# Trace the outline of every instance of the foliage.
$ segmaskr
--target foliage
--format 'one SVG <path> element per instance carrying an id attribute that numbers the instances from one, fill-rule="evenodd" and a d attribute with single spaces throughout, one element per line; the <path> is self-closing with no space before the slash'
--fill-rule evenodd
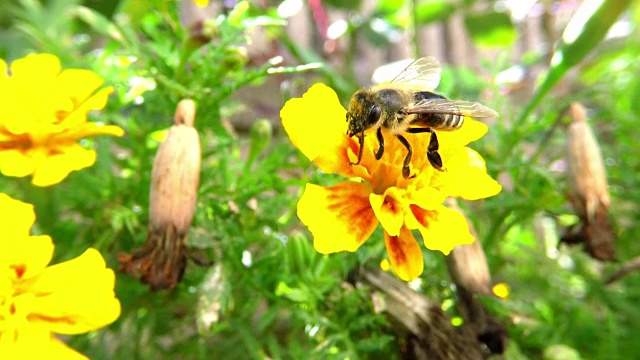
<path id="1" fill-rule="evenodd" d="M 352 270 L 365 265 L 378 265 L 385 255 L 382 230 L 357 253 L 317 254 L 296 215 L 296 204 L 306 183 L 334 185 L 339 179 L 324 174 L 292 146 L 277 126 L 271 139 L 269 124 L 259 121 L 249 137 L 229 129 L 228 119 L 243 111 L 278 124 L 277 112 L 264 115 L 245 98 L 247 90 L 277 81 L 275 110 L 318 80 L 334 88 L 344 105 L 358 85 L 356 67 L 363 45 L 385 48 L 398 40 L 393 34 L 413 34 L 414 55 L 426 55 L 418 30 L 461 16 L 475 46 L 509 50 L 522 31 L 496 2 L 379 1 L 369 12 L 360 12 L 360 1 L 345 9 L 337 0 L 324 5 L 340 13 L 348 29 L 336 39 L 342 46 L 331 62 L 321 46 L 305 46 L 293 41 L 275 1 L 264 7 L 242 1 L 229 8 L 221 5 L 189 25 L 179 15 L 184 2 L 148 1 L 115 1 L 113 9 L 92 1 L 58 0 L 22 0 L 9 4 L 7 14 L 0 14 L 0 54 L 7 62 L 33 52 L 56 54 L 65 68 L 92 69 L 116 89 L 103 110 L 92 118 L 125 129 L 124 138 L 99 137 L 82 143 L 97 150 L 96 164 L 72 174 L 55 187 L 37 188 L 24 179 L 0 177 L 0 190 L 16 199 L 34 204 L 38 216 L 33 232 L 52 236 L 56 247 L 53 264 L 77 257 L 91 247 L 101 252 L 109 268 L 118 269 L 117 255 L 141 246 L 147 233 L 150 176 L 153 158 L 179 100 L 192 97 L 198 105 L 196 124 L 203 146 L 203 162 L 196 214 L 188 240 L 193 258 L 209 260 L 212 264 L 203 267 L 190 260 L 184 279 L 174 290 L 153 292 L 128 274 L 116 273 L 116 293 L 123 307 L 120 319 L 107 328 L 65 340 L 75 349 L 94 359 L 131 358 L 337 358 L 399 358 L 402 346 L 386 317 L 375 312 L 368 291 L 346 281 Z M 508 359 L 559 358 L 561 352 L 592 359 L 624 359 L 640 357 L 640 347 L 635 338 L 640 329 L 635 306 L 640 300 L 640 274 L 631 274 L 608 286 L 604 279 L 621 264 L 602 264 L 580 251 L 557 243 L 566 228 L 577 221 L 565 196 L 568 184 L 563 175 L 564 140 L 562 111 L 574 100 L 586 104 L 605 158 L 612 199 L 611 217 L 616 224 L 616 249 L 620 263 L 639 255 L 634 236 L 640 222 L 637 143 L 637 121 L 640 117 L 639 40 L 640 6 L 633 2 L 605 0 L 572 42 L 564 40 L 553 54 L 565 54 L 550 64 L 545 53 L 528 54 L 516 65 L 510 53 L 476 61 L 482 70 L 445 66 L 438 93 L 455 98 L 482 102 L 501 113 L 485 137 L 472 145 L 485 158 L 489 174 L 504 186 L 498 197 L 462 205 L 484 248 L 494 280 L 511 285 L 508 300 L 484 299 L 486 305 L 509 325 Z M 441 255 L 424 250 L 425 269 L 417 287 L 429 298 L 449 304 L 455 296 Z M 540 90 L 523 102 L 504 95 L 517 89 L 515 85 L 494 80 L 515 68 L 544 69 Z M 633 30 L 624 36 L 603 41 L 607 30 L 626 9 L 623 22 Z M 268 56 L 251 54 L 248 48 L 255 33 L 269 47 Z"/>

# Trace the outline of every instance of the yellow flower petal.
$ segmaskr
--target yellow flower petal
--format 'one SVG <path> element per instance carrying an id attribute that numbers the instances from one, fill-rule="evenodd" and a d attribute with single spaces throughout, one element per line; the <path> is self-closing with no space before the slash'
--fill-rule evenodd
<path id="1" fill-rule="evenodd" d="M 50 350 L 51 340 L 51 336 L 50 332 L 43 328 L 37 327 L 28 327 L 17 333 L 10 332 L 5 334 L 0 331 L 0 353 L 3 359 L 40 359 L 44 358 L 49 359 L 47 352 Z"/>
<path id="2" fill-rule="evenodd" d="M 42 272 L 52 259 L 54 247 L 52 240 L 49 236 L 43 235 L 9 239 L 10 244 L 0 246 L 6 253 L 0 255 L 0 266 L 6 268 L 7 266 L 14 271 L 15 279 L 28 279 Z"/>
<path id="3" fill-rule="evenodd" d="M 418 181 L 408 185 L 404 196 L 407 200 L 408 203 L 416 205 L 427 210 L 432 210 L 440 206 L 445 201 L 446 195 L 442 191 L 430 186 L 424 186 L 423 182 L 418 179 Z"/>
<path id="4" fill-rule="evenodd" d="M 89 358 L 71 348 L 63 342 L 53 336 L 52 337 L 49 349 L 44 355 L 48 359 L 71 360 L 88 360 Z"/>
<path id="5" fill-rule="evenodd" d="M 31 54 L 23 58 L 13 61 L 11 65 L 11 77 L 17 80 L 27 83 L 50 82 L 60 73 L 61 67 L 59 59 L 55 56 L 50 54 Z"/>
<path id="6" fill-rule="evenodd" d="M 28 318 L 33 324 L 45 323 L 48 328 L 55 333 L 68 334 L 79 334 L 105 326 L 116 320 L 120 313 L 120 305 L 113 291 L 115 279 L 113 271 L 105 267 L 104 259 L 96 249 L 89 249 L 80 256 L 74 259 L 46 268 L 41 275 L 32 285 L 30 290 L 38 295 L 34 300 L 32 313 Z"/>
<path id="7" fill-rule="evenodd" d="M 0 171 L 4 176 L 23 177 L 32 174 L 35 169 L 35 164 L 31 157 L 21 150 L 13 149 L 8 149 L 6 150 L 0 150 Z"/>
<path id="8" fill-rule="evenodd" d="M 2 59 L 0 59 L 0 84 L 2 84 L 2 82 L 7 80 L 9 78 L 8 69 L 7 63 Z"/>
<path id="9" fill-rule="evenodd" d="M 447 158 L 448 171 L 447 172 L 434 175 L 434 182 L 438 180 L 441 184 L 438 187 L 449 196 L 458 197 L 468 200 L 475 200 L 489 197 L 498 194 L 501 190 L 501 185 L 487 174 L 485 163 L 481 156 L 472 149 L 463 147 L 458 149 Z"/>
<path id="10" fill-rule="evenodd" d="M 0 257 L 3 253 L 6 257 L 8 251 L 5 247 L 10 245 L 18 239 L 21 239 L 29 236 L 31 227 L 35 221 L 35 213 L 32 205 L 13 199 L 4 193 L 0 193 Z"/>
<path id="11" fill-rule="evenodd" d="M 390 262 L 393 269 L 397 276 L 403 280 L 410 281 L 418 277 L 423 271 L 424 263 L 421 249 L 410 230 L 402 226 L 398 236 L 391 236 L 385 232 L 385 243 Z"/>
<path id="12" fill-rule="evenodd" d="M 44 161 L 39 163 L 33 174 L 32 185 L 43 187 L 53 185 L 58 183 L 68 176 L 70 172 L 82 169 L 90 166 L 94 164 L 96 159 L 96 155 L 95 151 L 86 149 L 76 143 L 70 143 L 65 146 L 59 146 L 56 148 L 57 154 L 49 157 Z"/>
<path id="13" fill-rule="evenodd" d="M 440 146 L 444 148 L 465 146 L 470 143 L 479 139 L 487 133 L 488 129 L 487 125 L 471 118 L 465 117 L 463 125 L 460 129 L 453 131 L 438 131 L 437 134 Z"/>
<path id="14" fill-rule="evenodd" d="M 453 248 L 458 245 L 471 243 L 476 239 L 470 234 L 468 225 L 465 218 L 459 213 L 440 205 L 438 209 L 432 211 L 428 211 L 412 205 L 411 209 L 416 219 L 421 226 L 417 227 L 423 237 L 424 243 L 427 249 L 440 251 L 447 256 Z"/>
<path id="15" fill-rule="evenodd" d="M 377 220 L 369 202 L 370 188 L 363 184 L 354 182 L 343 182 L 331 187 L 324 187 L 312 184 L 307 184 L 305 190 L 300 199 L 297 206 L 299 219 L 308 227 L 314 237 L 314 246 L 317 251 L 324 254 L 342 251 L 355 251 L 368 239 L 378 225 Z"/>
<path id="16" fill-rule="evenodd" d="M 29 278 L 41 272 L 51 260 L 53 253 L 53 244 L 51 238 L 45 235 L 39 236 L 29 236 L 30 229 L 35 220 L 35 213 L 32 205 L 11 198 L 5 194 L 0 193 L 0 275 L 8 268 L 11 281 Z M 4 305 L 0 301 L 0 308 Z M 0 294 L 4 290 L 0 288 Z"/>
<path id="17" fill-rule="evenodd" d="M 5 335 L 7 341 L 3 341 L 2 333 L 0 333 L 0 353 L 3 359 L 33 359 L 68 360 L 87 360 L 88 358 L 74 350 L 58 339 L 45 329 L 37 327 L 30 327 L 17 334 L 17 338 L 10 339 Z"/>
<path id="18" fill-rule="evenodd" d="M 56 85 L 59 91 L 64 93 L 78 103 L 90 97 L 105 81 L 98 75 L 90 70 L 78 69 L 67 69 L 58 74 Z"/>
<path id="19" fill-rule="evenodd" d="M 65 129 L 73 129 L 73 127 L 80 126 L 87 122 L 87 115 L 90 111 L 103 109 L 106 104 L 109 95 L 114 91 L 114 87 L 108 87 L 98 91 L 96 94 L 88 98 L 78 99 L 77 107 L 71 112 L 66 115 L 60 124 Z"/>
<path id="20" fill-rule="evenodd" d="M 325 85 L 319 83 L 314 85 L 300 98 L 289 99 L 280 112 L 283 126 L 293 144 L 308 158 L 322 170 L 328 173 L 338 173 L 348 177 L 354 176 L 354 172 L 349 163 L 349 148 L 354 145 L 353 140 L 347 137 L 346 111 L 341 105 L 335 92 Z"/>
<path id="21" fill-rule="evenodd" d="M 371 206 L 376 216 L 387 233 L 391 236 L 398 236 L 404 220 L 403 201 L 398 189 L 394 187 L 389 187 L 384 194 L 380 195 L 371 193 L 369 196 Z"/>
<path id="22" fill-rule="evenodd" d="M 110 135 L 120 137 L 124 135 L 124 130 L 118 126 L 112 125 L 104 125 L 92 122 L 86 122 L 68 130 L 53 137 L 56 141 L 61 142 L 75 141 L 76 140 L 101 135 Z"/>

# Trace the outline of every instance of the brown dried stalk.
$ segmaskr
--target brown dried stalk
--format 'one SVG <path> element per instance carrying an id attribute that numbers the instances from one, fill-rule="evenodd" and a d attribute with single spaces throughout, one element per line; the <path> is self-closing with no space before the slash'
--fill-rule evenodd
<path id="1" fill-rule="evenodd" d="M 377 311 L 387 314 L 403 342 L 401 355 L 405 359 L 414 359 L 418 360 L 435 359 L 468 360 L 481 360 L 487 357 L 473 333 L 452 326 L 450 318 L 443 311 L 439 302 L 432 301 L 408 287 L 406 283 L 379 269 L 365 268 L 353 274 L 356 281 L 368 284 L 375 291 L 372 296 Z"/>
<path id="2" fill-rule="evenodd" d="M 453 327 L 450 318 L 442 311 L 440 303 L 429 299 L 408 287 L 406 283 L 380 270 L 366 267 L 355 271 L 351 278 L 356 284 L 365 283 L 375 290 L 372 295 L 374 306 L 378 312 L 384 312 L 391 320 L 403 343 L 402 356 L 406 359 L 460 359 L 479 360 L 488 358 L 495 354 L 503 353 L 508 343 L 508 339 L 505 328 L 500 321 L 490 314 L 478 299 L 478 295 L 490 295 L 491 278 L 484 253 L 480 244 L 476 240 L 473 244 L 457 246 L 447 258 L 447 265 L 456 287 L 458 311 L 464 320 L 463 326 Z M 449 199 L 446 206 L 462 213 L 455 200 Z"/>
<path id="3" fill-rule="evenodd" d="M 201 148 L 198 134 L 193 126 L 195 118 L 195 103 L 191 100 L 185 99 L 178 104 L 173 124 L 165 141 L 160 145 L 154 161 L 150 191 L 149 232 L 146 240 L 142 247 L 131 254 L 121 254 L 119 258 L 121 265 L 120 269 L 134 276 L 140 276 L 141 281 L 150 285 L 154 290 L 173 288 L 181 279 L 185 271 L 187 253 L 186 238 L 190 228 L 196 205 L 201 161 Z"/>
<path id="4" fill-rule="evenodd" d="M 492 354 L 502 354 L 506 349 L 509 340 L 504 325 L 490 313 L 478 299 L 478 295 L 491 296 L 491 278 L 485 254 L 480 242 L 476 239 L 473 243 L 456 246 L 446 258 L 447 267 L 453 281 L 456 285 L 457 308 L 464 321 L 463 327 L 487 347 Z M 450 198 L 446 200 L 448 207 L 464 215 L 469 225 L 471 234 L 477 239 L 479 239 L 471 223 L 457 203 L 455 199 Z"/>

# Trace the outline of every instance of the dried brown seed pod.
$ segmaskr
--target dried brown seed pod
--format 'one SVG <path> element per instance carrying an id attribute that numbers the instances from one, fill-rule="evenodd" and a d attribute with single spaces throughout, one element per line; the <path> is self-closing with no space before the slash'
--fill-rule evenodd
<path id="1" fill-rule="evenodd" d="M 587 122 L 586 111 L 582 105 L 575 103 L 569 107 L 569 114 L 573 120 L 567 127 L 567 146 L 566 151 L 567 157 L 569 185 L 570 187 L 568 197 L 571 202 L 576 213 L 583 223 L 578 231 L 564 236 L 562 241 L 568 243 L 576 243 L 583 242 L 587 251 L 595 258 L 602 260 L 615 260 L 614 245 L 615 236 L 608 218 L 608 208 L 610 204 L 610 198 L 604 165 L 600 148 L 591 128 Z"/>
<path id="2" fill-rule="evenodd" d="M 172 288 L 180 281 L 184 273 L 187 253 L 186 238 L 190 228 L 196 205 L 201 162 L 201 148 L 198 133 L 193 126 L 195 118 L 195 103 L 191 100 L 185 99 L 178 104 L 173 125 L 169 130 L 166 140 L 160 145 L 154 161 L 150 191 L 149 218 L 149 233 L 143 246 L 130 255 L 124 254 L 120 256 L 121 270 L 136 276 L 139 274 L 142 281 L 148 284 L 154 289 Z"/>
<path id="3" fill-rule="evenodd" d="M 591 128 L 586 121 L 586 111 L 582 105 L 575 103 L 569 107 L 569 113 L 574 121 L 568 125 L 567 134 L 567 159 L 571 191 L 578 199 L 580 207 L 577 215 L 582 218 L 591 219 L 595 217 L 597 206 L 603 206 L 607 209 L 610 203 L 610 198 L 604 165 L 600 148 Z"/>

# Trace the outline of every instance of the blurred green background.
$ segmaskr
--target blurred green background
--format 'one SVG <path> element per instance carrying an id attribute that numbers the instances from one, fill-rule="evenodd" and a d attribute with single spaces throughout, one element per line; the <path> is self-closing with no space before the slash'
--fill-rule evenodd
<path id="1" fill-rule="evenodd" d="M 386 255 L 380 230 L 358 252 L 326 256 L 315 253 L 310 235 L 296 217 L 296 202 L 305 183 L 332 184 L 339 179 L 322 173 L 291 145 L 279 124 L 279 110 L 287 99 L 301 95 L 312 83 L 323 82 L 334 88 L 345 105 L 353 91 L 368 83 L 375 68 L 391 61 L 433 55 L 444 65 L 438 92 L 448 97 L 481 102 L 501 113 L 485 137 L 471 146 L 485 157 L 489 173 L 504 186 L 497 197 L 461 205 L 478 233 L 495 284 L 502 281 L 512 288 L 508 299 L 485 298 L 485 304 L 506 326 L 511 340 L 503 359 L 639 359 L 640 276 L 633 272 L 610 284 L 605 279 L 640 253 L 635 233 L 640 215 L 638 124 L 640 117 L 640 5 L 630 1 L 593 1 L 596 13 L 577 13 L 581 1 L 432 1 L 428 0 L 336 1 L 217 1 L 202 9 L 187 1 L 2 0 L 0 6 L 0 56 L 8 62 L 32 52 L 54 53 L 66 68 L 91 68 L 116 89 L 104 111 L 92 118 L 124 127 L 127 135 L 121 139 L 97 138 L 86 142 L 99 152 L 95 166 L 72 174 L 58 186 L 34 190 L 27 179 L 1 178 L 0 189 L 15 198 L 35 204 L 38 217 L 36 232 L 50 234 L 56 243 L 55 262 L 73 258 L 90 246 L 99 249 L 111 268 L 118 269 L 117 254 L 139 248 L 147 235 L 150 170 L 162 134 L 171 124 L 177 101 L 190 97 L 198 103 L 196 123 L 204 149 L 197 210 L 188 242 L 194 252 L 213 261 L 211 267 L 189 263 L 183 281 L 173 290 L 154 292 L 127 274 L 117 273 L 116 291 L 124 309 L 119 320 L 105 329 L 67 339 L 70 345 L 93 359 L 314 359 L 403 358 L 403 345 L 388 318 L 376 312 L 366 287 L 354 287 L 347 277 L 355 268 L 378 265 Z M 612 201 L 608 210 L 615 239 L 616 261 L 600 262 L 578 247 L 568 247 L 559 240 L 579 219 L 566 196 L 572 186 L 566 175 L 566 107 L 575 101 L 584 104 L 603 154 Z M 424 250 L 425 272 L 411 287 L 442 306 L 456 320 L 456 293 L 441 254 Z M 580 20 L 584 23 L 565 30 L 568 24 Z"/>

